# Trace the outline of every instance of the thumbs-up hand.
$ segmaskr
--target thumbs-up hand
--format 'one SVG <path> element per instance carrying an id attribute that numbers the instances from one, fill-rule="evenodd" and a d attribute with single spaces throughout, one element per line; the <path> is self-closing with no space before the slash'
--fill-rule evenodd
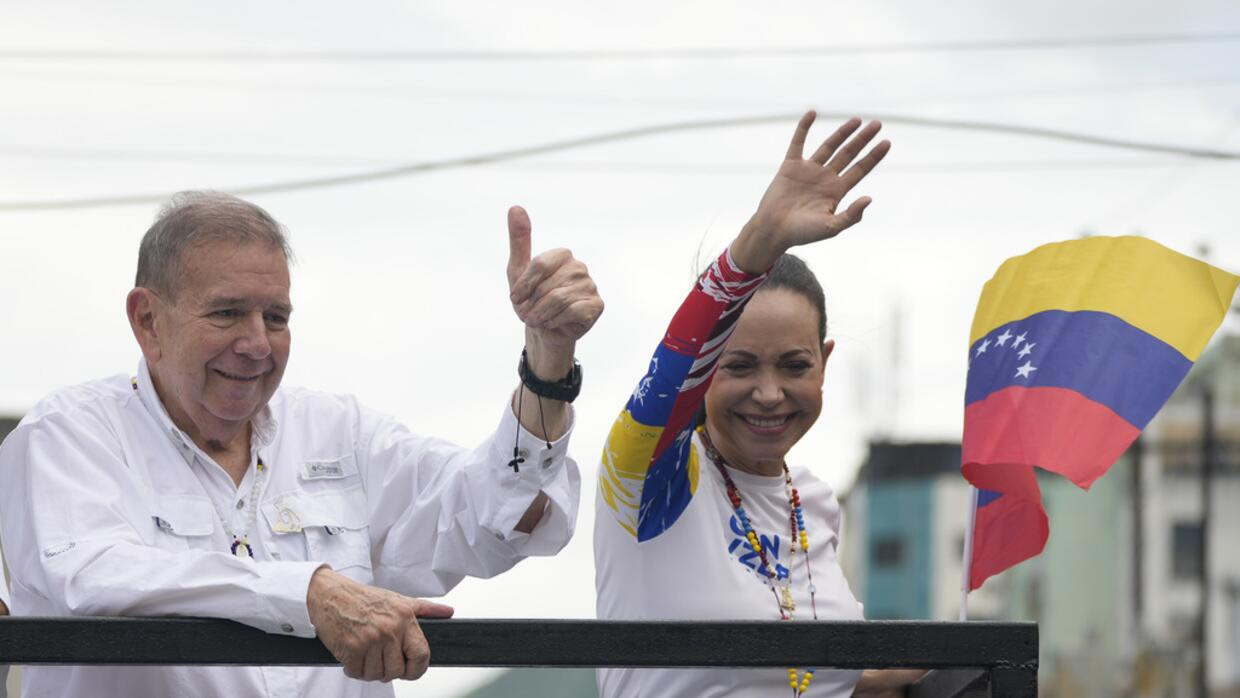
<path id="1" fill-rule="evenodd" d="M 531 224 L 528 214 L 518 205 L 508 210 L 510 253 L 507 270 L 511 301 L 516 314 L 526 326 L 527 351 L 530 368 L 542 379 L 559 380 L 570 370 L 575 342 L 590 329 L 603 311 L 604 305 L 584 263 L 574 258 L 569 250 L 561 248 L 550 250 L 531 259 Z"/>

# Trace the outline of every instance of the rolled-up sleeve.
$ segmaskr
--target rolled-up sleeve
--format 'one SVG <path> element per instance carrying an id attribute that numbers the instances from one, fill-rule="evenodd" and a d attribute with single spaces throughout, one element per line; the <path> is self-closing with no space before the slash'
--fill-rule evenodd
<path id="1" fill-rule="evenodd" d="M 131 471 L 124 459 L 120 443 L 107 424 L 86 412 L 71 417 L 57 413 L 18 427 L 0 450 L 0 472 L 5 473 L 6 487 L 0 489 L 0 532 L 15 576 L 48 606 L 46 610 L 63 615 L 167 615 L 228 618 L 271 632 L 309 637 L 315 635 L 305 605 L 310 578 L 320 563 L 242 560 L 224 552 L 156 544 L 157 526 L 148 509 L 149 485 Z"/>
<path id="2" fill-rule="evenodd" d="M 526 556 L 555 554 L 567 544 L 574 532 L 580 497 L 580 475 L 576 463 L 568 456 L 567 447 L 572 428 L 551 445 L 522 428 L 510 408 L 506 408 L 494 433 L 474 450 L 464 449 L 442 440 L 417 436 L 390 419 L 372 414 L 362 414 L 363 451 L 362 458 L 371 509 L 372 539 L 378 541 L 376 583 L 412 595 L 441 595 L 453 587 L 465 576 L 490 577 L 509 569 Z M 548 499 L 541 519 L 529 535 L 514 529 L 541 491 Z"/>

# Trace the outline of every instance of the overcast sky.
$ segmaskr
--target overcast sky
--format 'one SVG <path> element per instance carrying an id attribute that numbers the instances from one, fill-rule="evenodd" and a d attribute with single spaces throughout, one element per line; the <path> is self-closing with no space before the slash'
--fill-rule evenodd
<path id="1" fill-rule="evenodd" d="M 773 2 L 485 3 L 169 2 L 55 3 L 6 0 L 0 9 L 0 412 L 20 413 L 57 386 L 133 370 L 139 356 L 122 313 L 139 239 L 158 208 L 154 203 L 61 210 L 4 210 L 5 204 L 241 187 L 457 158 L 658 124 L 818 110 L 1019 124 L 1146 142 L 1240 151 L 1240 12 L 1233 3 L 804 3 Z M 607 429 L 632 388 L 699 263 L 726 245 L 752 210 L 784 151 L 795 116 L 779 123 L 674 132 L 506 162 L 353 185 L 251 197 L 288 226 L 299 258 L 293 277 L 295 343 L 285 383 L 356 394 L 422 432 L 472 444 L 491 430 L 514 383 L 522 331 L 506 300 L 506 208 L 519 202 L 532 213 L 535 250 L 565 245 L 589 265 L 608 306 L 579 349 L 586 376 L 571 450 L 583 468 L 585 497 L 577 537 L 560 558 L 530 561 L 497 581 L 465 583 L 447 598 L 462 616 L 588 617 L 594 614 L 591 539 L 595 458 Z M 852 481 L 868 437 L 959 439 L 968 329 L 981 286 L 1003 259 L 1078 234 L 1145 234 L 1187 254 L 1207 245 L 1214 264 L 1240 272 L 1240 165 L 1018 136 L 887 123 L 892 155 L 858 191 L 875 199 L 860 227 L 803 253 L 823 280 L 834 339 L 823 418 L 791 456 L 842 490 Z M 441 60 L 300 60 L 31 57 L 29 51 L 234 52 L 564 51 L 793 48 L 1229 33 L 1231 40 L 1002 50 L 892 51 L 821 55 Z M 487 671 L 433 670 L 416 695 L 448 696 L 485 678 Z"/>

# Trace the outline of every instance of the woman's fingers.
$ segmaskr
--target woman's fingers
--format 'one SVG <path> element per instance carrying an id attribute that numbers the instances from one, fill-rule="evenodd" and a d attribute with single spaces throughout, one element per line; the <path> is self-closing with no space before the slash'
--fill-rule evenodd
<path id="1" fill-rule="evenodd" d="M 877 121 L 871 121 L 841 148 L 835 154 L 826 165 L 826 169 L 837 174 L 844 171 L 863 149 L 877 134 L 881 128 L 881 123 Z"/>
<path id="2" fill-rule="evenodd" d="M 867 196 L 858 199 L 850 204 L 843 212 L 834 214 L 829 218 L 827 223 L 828 233 L 827 238 L 837 235 L 860 221 L 866 207 L 871 203 L 872 199 Z"/>
<path id="3" fill-rule="evenodd" d="M 804 144 L 806 140 L 809 129 L 816 117 L 816 113 L 811 110 L 802 116 L 797 125 L 788 149 L 786 155 L 786 159 L 799 160 L 803 157 Z"/>
<path id="4" fill-rule="evenodd" d="M 822 166 L 840 146 L 862 123 L 861 118 L 853 117 L 839 126 L 834 133 L 824 141 L 809 159 Z"/>
<path id="5" fill-rule="evenodd" d="M 860 160 L 847 169 L 841 176 L 841 178 L 847 189 L 851 189 L 865 177 L 887 154 L 891 146 L 891 141 L 883 140 L 873 148 Z"/>

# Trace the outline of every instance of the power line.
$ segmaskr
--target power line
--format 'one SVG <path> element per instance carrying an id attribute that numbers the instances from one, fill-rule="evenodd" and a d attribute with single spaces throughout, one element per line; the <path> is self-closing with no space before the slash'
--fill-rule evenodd
<path id="1" fill-rule="evenodd" d="M 611 106 L 616 104 L 675 108 L 693 107 L 762 108 L 753 100 L 690 97 L 663 98 L 629 94 L 584 94 L 578 91 L 542 92 L 526 90 L 505 90 L 444 87 L 421 84 L 362 84 L 355 81 L 344 83 L 319 80 L 264 80 L 192 77 L 181 74 L 138 74 L 110 71 L 65 69 L 61 66 L 24 71 L 7 67 L 0 68 L 0 77 L 34 78 L 43 86 L 50 80 L 87 82 L 93 86 L 105 84 L 168 86 L 179 89 L 220 89 L 246 91 L 305 93 L 321 96 L 325 93 L 364 95 L 387 99 L 465 99 L 581 105 Z M 919 105 L 985 101 L 995 99 L 1012 99 L 1083 96 L 1135 91 L 1197 89 L 1209 86 L 1229 86 L 1240 82 L 1240 74 L 1217 75 L 1123 83 L 1076 84 L 1036 89 L 1005 90 L 984 92 L 949 93 L 940 91 L 899 94 L 868 103 L 870 107 L 898 108 L 914 100 Z"/>
<path id="2" fill-rule="evenodd" d="M 304 155 L 269 153 L 230 153 L 171 150 L 17 146 L 0 144 L 0 157 L 80 160 L 127 163 L 216 164 L 314 166 L 393 166 L 406 161 L 392 158 L 334 155 Z M 923 163 L 886 164 L 883 171 L 917 173 L 1094 169 L 1135 169 L 1166 166 L 1182 162 L 1181 158 L 1166 156 L 1157 158 L 1067 159 L 938 161 Z M 650 161 L 575 161 L 494 163 L 510 170 L 563 172 L 656 174 L 661 173 L 730 174 L 773 171 L 772 162 L 672 162 Z"/>
<path id="3" fill-rule="evenodd" d="M 791 122 L 799 117 L 799 112 L 755 116 L 694 120 L 653 125 L 555 141 L 543 144 L 468 156 L 388 167 L 359 173 L 299 179 L 230 188 L 231 193 L 241 195 L 268 194 L 358 184 L 450 169 L 490 164 L 596 145 L 671 133 Z M 1240 159 L 1240 152 L 1131 141 L 1066 131 L 1021 125 L 900 115 L 869 115 L 886 122 L 916 126 L 1011 134 L 1151 153 L 1227 161 Z M 56 200 L 0 202 L 0 211 L 58 210 L 155 203 L 166 200 L 168 192 Z M 828 119 L 845 119 L 853 114 L 820 111 L 819 116 Z"/>
<path id="4" fill-rule="evenodd" d="M 378 157 L 286 154 L 272 153 L 237 153 L 176 150 L 100 148 L 82 147 L 0 145 L 0 157 L 9 156 L 21 158 L 89 160 L 109 162 L 131 162 L 142 163 L 161 162 L 181 164 L 201 163 L 206 164 L 241 164 L 337 167 L 375 167 L 400 163 L 406 161 Z"/>
<path id="5" fill-rule="evenodd" d="M 1164 167 L 1179 161 L 1166 158 L 1116 159 L 1058 159 L 990 161 L 959 161 L 883 164 L 883 173 L 928 174 L 946 174 L 951 173 L 970 174 L 984 172 L 1019 172 L 1112 169 L 1138 169 Z M 776 165 L 772 163 L 727 163 L 601 162 L 573 161 L 566 162 L 515 163 L 502 165 L 506 170 L 611 174 L 712 174 L 729 175 L 755 173 L 773 173 Z M 1216 164 L 1231 164 L 1226 160 Z"/>
<path id="6" fill-rule="evenodd" d="M 144 51 L 92 49 L 22 48 L 0 49 L 0 59 L 35 60 L 65 60 L 227 62 L 405 62 L 440 61 L 478 62 L 487 61 L 578 61 L 781 58 L 813 57 L 847 55 L 1050 50 L 1081 48 L 1116 48 L 1157 45 L 1215 43 L 1240 41 L 1240 31 L 1192 34 L 1140 34 L 1136 35 L 931 42 L 900 42 L 814 46 L 772 47 L 713 47 L 655 49 L 518 50 L 438 50 L 340 51 L 263 50 Z"/>

